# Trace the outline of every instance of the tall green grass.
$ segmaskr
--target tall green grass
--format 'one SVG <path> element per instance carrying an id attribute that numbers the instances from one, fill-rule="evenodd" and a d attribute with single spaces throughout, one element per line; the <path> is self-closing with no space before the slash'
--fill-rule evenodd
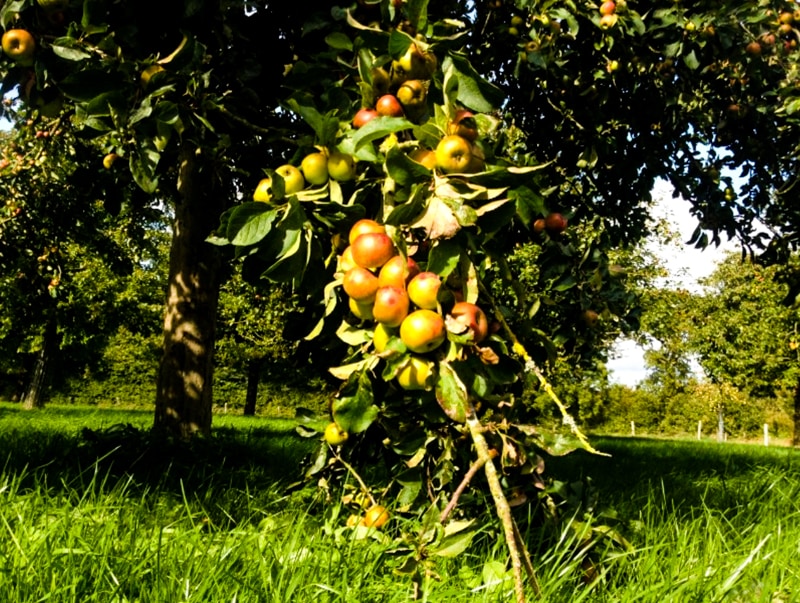
<path id="1" fill-rule="evenodd" d="M 409 576 L 397 572 L 401 562 L 392 535 L 415 530 L 414 517 L 395 516 L 386 532 L 359 538 L 342 524 L 345 511 L 313 489 L 286 491 L 315 442 L 297 438 L 290 422 L 215 416 L 216 436 L 188 447 L 154 441 L 149 435 L 150 415 L 56 407 L 31 414 L 0 406 L 0 600 L 19 603 L 52 602 L 401 602 L 410 600 L 415 589 Z M 541 522 L 530 507 L 515 510 L 532 552 L 543 602 L 610 601 L 784 602 L 800 600 L 800 458 L 793 449 L 608 437 L 595 443 L 612 457 L 577 454 L 547 460 L 548 473 L 560 482 L 559 522 Z M 437 561 L 418 594 L 421 601 L 509 601 L 511 589 L 504 545 L 495 524 L 488 524 L 463 556 Z"/>

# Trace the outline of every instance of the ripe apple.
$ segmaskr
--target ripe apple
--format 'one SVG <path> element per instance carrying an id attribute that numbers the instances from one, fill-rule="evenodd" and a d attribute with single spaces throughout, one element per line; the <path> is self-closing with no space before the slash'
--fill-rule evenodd
<path id="1" fill-rule="evenodd" d="M 356 114 L 353 119 L 352 124 L 356 129 L 363 127 L 366 123 L 379 116 L 376 110 L 368 108 L 361 108 Z"/>
<path id="2" fill-rule="evenodd" d="M 417 148 L 408 155 L 414 161 L 421 164 L 428 169 L 431 170 L 435 169 L 437 165 L 436 155 L 434 151 L 430 149 L 421 148 Z"/>
<path id="3" fill-rule="evenodd" d="M 587 309 L 582 312 L 582 320 L 590 329 L 596 326 L 599 320 L 599 314 L 595 310 Z"/>
<path id="4" fill-rule="evenodd" d="M 396 254 L 396 251 L 391 237 L 384 233 L 366 233 L 357 237 L 351 246 L 352 250 L 352 257 L 357 266 L 368 269 L 376 269 L 381 267 Z"/>
<path id="5" fill-rule="evenodd" d="M 473 343 L 479 343 L 488 335 L 489 329 L 488 319 L 484 311 L 478 305 L 468 302 L 462 301 L 456 303 L 450 311 L 450 316 L 458 323 L 471 330 L 473 334 Z"/>
<path id="6" fill-rule="evenodd" d="M 329 155 L 327 166 L 329 176 L 335 180 L 342 182 L 352 180 L 355 175 L 355 166 L 353 157 L 347 154 L 336 151 Z"/>
<path id="7" fill-rule="evenodd" d="M 746 52 L 752 56 L 760 56 L 762 52 L 762 48 L 759 42 L 754 40 L 747 44 L 746 48 Z"/>
<path id="8" fill-rule="evenodd" d="M 377 290 L 372 310 L 374 320 L 389 327 L 397 327 L 401 325 L 408 314 L 410 302 L 406 291 L 395 287 L 382 287 Z"/>
<path id="9" fill-rule="evenodd" d="M 108 170 L 112 168 L 113 165 L 119 157 L 116 153 L 109 153 L 104 156 L 102 163 L 103 163 L 104 168 Z"/>
<path id="10" fill-rule="evenodd" d="M 552 235 L 556 235 L 565 231 L 567 227 L 567 220 L 561 213 L 555 212 L 551 212 L 545 219 L 545 226 L 547 231 Z"/>
<path id="11" fill-rule="evenodd" d="M 546 229 L 546 222 L 544 218 L 538 218 L 533 222 L 532 229 L 535 235 L 541 235 Z"/>
<path id="12" fill-rule="evenodd" d="M 36 49 L 36 43 L 33 37 L 27 30 L 21 29 L 10 29 L 4 33 L 0 42 L 3 50 L 6 55 L 18 64 L 25 66 L 29 66 L 33 64 L 33 56 Z"/>
<path id="13" fill-rule="evenodd" d="M 600 6 L 599 11 L 601 15 L 613 15 L 616 9 L 616 3 L 612 0 L 605 0 Z"/>
<path id="14" fill-rule="evenodd" d="M 408 80 L 400 86 L 397 92 L 396 97 L 401 104 L 404 110 L 413 114 L 417 114 L 425 110 L 426 106 L 427 88 L 424 82 L 420 80 Z"/>
<path id="15" fill-rule="evenodd" d="M 361 320 L 366 321 L 370 321 L 374 320 L 373 309 L 373 302 L 358 302 L 350 297 L 348 304 L 352 314 Z"/>
<path id="16" fill-rule="evenodd" d="M 793 12 L 785 11 L 780 13 L 778 21 L 782 24 L 787 24 L 791 25 L 794 20 L 794 16 Z"/>
<path id="17" fill-rule="evenodd" d="M 438 167 L 445 173 L 464 173 L 468 168 L 472 160 L 472 150 L 470 142 L 464 138 L 458 135 L 447 135 L 441 139 L 437 146 L 435 153 Z"/>
<path id="18" fill-rule="evenodd" d="M 421 309 L 408 314 L 400 325 L 400 337 L 408 349 L 416 353 L 424 353 L 429 352 L 437 348 L 445 341 L 447 333 L 444 320 L 441 315 L 431 310 Z"/>
<path id="19" fill-rule="evenodd" d="M 411 355 L 401 369 L 396 373 L 396 379 L 401 388 L 408 390 L 428 390 L 432 389 L 435 383 L 436 369 L 436 365 L 433 361 Z"/>
<path id="20" fill-rule="evenodd" d="M 301 191 L 305 186 L 305 181 L 301 172 L 298 168 L 289 164 L 286 164 L 279 167 L 274 171 L 282 177 L 284 182 L 284 191 L 287 196 Z"/>
<path id="21" fill-rule="evenodd" d="M 375 106 L 378 115 L 392 117 L 402 117 L 404 113 L 403 107 L 396 96 L 390 94 L 386 94 L 378 99 Z"/>
<path id="22" fill-rule="evenodd" d="M 351 228 L 348 235 L 348 241 L 351 246 L 360 235 L 368 233 L 378 233 L 385 234 L 386 230 L 384 225 L 380 224 L 374 220 L 364 218 L 357 221 Z"/>
<path id="23" fill-rule="evenodd" d="M 459 109 L 456 113 L 452 121 L 448 124 L 447 133 L 453 135 L 458 135 L 472 142 L 476 140 L 479 134 L 476 121 L 473 113 L 465 109 Z"/>
<path id="24" fill-rule="evenodd" d="M 427 271 L 418 274 L 410 280 L 407 287 L 410 300 L 418 307 L 427 310 L 435 310 L 438 305 L 438 293 L 441 286 L 441 278 L 435 273 Z"/>
<path id="25" fill-rule="evenodd" d="M 301 163 L 301 169 L 306 181 L 314 185 L 323 185 L 327 183 L 329 177 L 327 163 L 328 159 L 324 152 L 315 152 L 304 157 Z"/>
<path id="26" fill-rule="evenodd" d="M 335 422 L 331 422 L 326 427 L 324 431 L 324 438 L 329 445 L 338 446 L 344 443 L 348 439 L 349 435 L 346 431 L 342 430 L 340 426 Z"/>
<path id="27" fill-rule="evenodd" d="M 378 283 L 379 287 L 392 286 L 399 288 L 405 288 L 410 280 L 420 273 L 419 265 L 411 258 L 405 258 L 400 255 L 396 255 L 387 261 L 381 269 L 378 275 Z"/>
<path id="28" fill-rule="evenodd" d="M 389 512 L 381 505 L 376 504 L 369 508 L 360 523 L 365 527 L 378 529 L 385 525 L 390 518 Z"/>
<path id="29" fill-rule="evenodd" d="M 356 266 L 345 273 L 343 279 L 343 288 L 345 292 L 350 298 L 362 303 L 374 301 L 375 295 L 379 286 L 378 281 L 378 277 L 370 271 L 362 267 Z"/>

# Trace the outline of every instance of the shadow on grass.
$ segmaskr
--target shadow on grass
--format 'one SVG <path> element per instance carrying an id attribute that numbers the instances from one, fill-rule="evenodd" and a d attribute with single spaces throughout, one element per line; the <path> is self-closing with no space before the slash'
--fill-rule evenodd
<path id="1" fill-rule="evenodd" d="M 120 480 L 129 481 L 139 492 L 156 490 L 183 496 L 187 494 L 202 497 L 204 492 L 271 492 L 274 499 L 284 486 L 300 478 L 302 460 L 319 446 L 319 440 L 302 438 L 295 433 L 291 421 L 242 423 L 239 427 L 222 426 L 214 428 L 212 437 L 197 438 L 187 443 L 160 437 L 149 429 L 150 412 L 142 411 L 142 423 L 118 423 L 96 428 L 97 423 L 87 419 L 87 409 L 49 409 L 37 419 L 35 414 L 0 408 L 0 467 L 2 474 L 16 476 L 23 488 L 39 488 L 45 483 L 50 490 L 81 491 L 99 482 L 114 483 Z M 65 423 L 52 419 L 56 416 L 77 420 Z M 120 411 L 120 418 L 131 417 L 130 411 Z"/>
<path id="2" fill-rule="evenodd" d="M 611 456 L 599 456 L 580 451 L 561 457 L 549 458 L 547 464 L 549 474 L 557 479 L 576 481 L 590 479 L 603 501 L 618 508 L 637 504 L 638 501 L 651 499 L 654 491 L 673 508 L 704 506 L 722 509 L 741 503 L 740 496 L 742 492 L 750 492 L 754 480 L 763 480 L 766 488 L 773 475 L 791 476 L 800 484 L 800 450 L 790 448 L 682 440 L 668 440 L 645 438 L 604 436 L 592 438 L 595 448 Z M 748 488 L 739 488 L 746 482 Z"/>

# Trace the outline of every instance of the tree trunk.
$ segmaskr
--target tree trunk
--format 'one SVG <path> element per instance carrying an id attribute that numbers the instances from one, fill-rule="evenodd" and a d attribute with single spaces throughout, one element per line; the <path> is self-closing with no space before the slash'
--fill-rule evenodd
<path id="1" fill-rule="evenodd" d="M 187 439 L 196 434 L 209 435 L 211 426 L 213 358 L 216 329 L 216 313 L 219 294 L 221 259 L 216 247 L 206 242 L 206 238 L 217 225 L 227 197 L 212 169 L 188 145 L 182 151 L 170 256 L 169 276 L 165 315 L 163 352 L 158 375 L 154 429 L 181 439 Z"/>
<path id="2" fill-rule="evenodd" d="M 30 374 L 30 378 L 22 398 L 22 405 L 25 410 L 30 410 L 44 407 L 46 398 L 50 359 L 55 342 L 55 328 L 51 321 L 46 327 L 43 338 L 42 346 L 37 355 Z"/>
<path id="3" fill-rule="evenodd" d="M 251 359 L 248 362 L 247 377 L 246 399 L 244 409 L 244 416 L 255 416 L 258 388 L 260 377 L 261 359 Z"/>
<path id="4" fill-rule="evenodd" d="M 800 379 L 798 379 L 794 394 L 793 417 L 793 425 L 792 446 L 800 446 Z"/>

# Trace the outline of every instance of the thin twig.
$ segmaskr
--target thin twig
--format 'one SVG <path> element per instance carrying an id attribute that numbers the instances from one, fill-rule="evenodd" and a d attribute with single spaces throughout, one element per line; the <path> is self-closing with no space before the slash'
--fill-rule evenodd
<path id="1" fill-rule="evenodd" d="M 334 456 L 353 476 L 356 479 L 364 493 L 368 496 L 372 504 L 376 506 L 377 502 L 368 488 L 365 483 L 360 476 L 351 465 L 344 460 L 338 453 L 334 451 Z"/>
<path id="2" fill-rule="evenodd" d="M 524 543 L 519 543 L 515 536 L 513 521 L 511 510 L 502 488 L 499 475 L 495 466 L 487 443 L 484 437 L 482 426 L 473 409 L 470 409 L 467 422 L 478 457 L 484 461 L 484 469 L 497 513 L 502 525 L 507 546 L 509 551 L 514 579 L 516 603 L 525 603 L 525 596 L 522 572 L 522 561 L 520 551 L 520 544 L 524 547 Z"/>
<path id="3" fill-rule="evenodd" d="M 461 482 L 454 492 L 450 500 L 440 516 L 440 523 L 445 523 L 450 514 L 455 508 L 461 495 L 477 472 L 485 465 L 486 459 L 479 457 L 472 464 L 464 476 Z M 497 457 L 497 451 L 493 449 L 489 451 L 490 458 Z"/>
<path id="4" fill-rule="evenodd" d="M 537 576 L 527 549 L 524 544 L 524 541 L 517 525 L 512 516 L 512 521 L 515 537 L 520 546 L 523 564 L 529 577 L 532 587 L 536 596 L 538 597 L 541 591 Z"/>

